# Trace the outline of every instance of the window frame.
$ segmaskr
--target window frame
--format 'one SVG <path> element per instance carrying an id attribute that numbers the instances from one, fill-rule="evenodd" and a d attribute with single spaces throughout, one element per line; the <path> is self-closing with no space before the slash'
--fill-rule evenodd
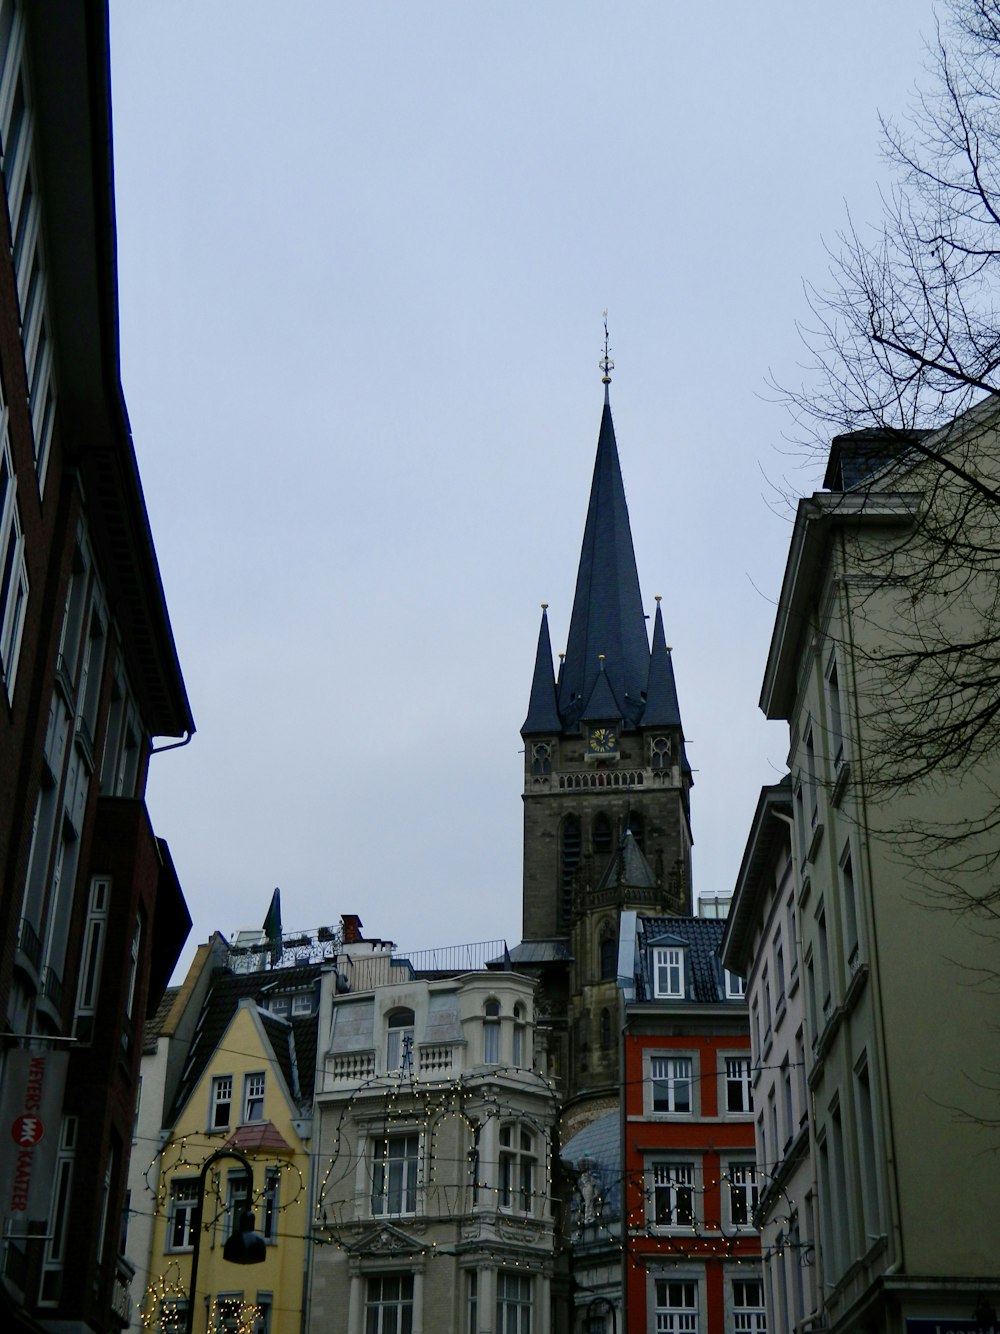
<path id="1" fill-rule="evenodd" d="M 655 944 L 652 948 L 652 975 L 654 999 L 683 999 L 685 995 L 686 949 L 679 945 L 661 946 Z M 676 986 L 674 980 L 676 974 Z M 666 980 L 666 986 L 662 985 Z"/>
<path id="2" fill-rule="evenodd" d="M 695 1115 L 696 1062 L 693 1053 L 668 1051 L 647 1052 L 648 1064 L 646 1082 L 648 1093 L 648 1110 L 650 1115 L 688 1118 Z M 677 1106 L 676 1093 L 686 1084 L 686 1106 Z M 666 1096 L 660 1099 L 667 1105 L 658 1106 L 657 1085 L 665 1086 Z M 658 1065 L 677 1068 L 657 1069 Z"/>
<path id="3" fill-rule="evenodd" d="M 697 1204 L 698 1186 L 698 1163 L 692 1158 L 671 1157 L 652 1159 L 649 1166 L 650 1182 L 649 1208 L 651 1215 L 650 1226 L 658 1231 L 689 1231 L 699 1223 Z"/>
<path id="4" fill-rule="evenodd" d="M 723 1176 L 726 1224 L 731 1231 L 750 1232 L 756 1231 L 753 1220 L 760 1200 L 761 1186 L 754 1158 L 734 1159 L 727 1160 Z"/>
<path id="5" fill-rule="evenodd" d="M 515 1120 L 504 1122 L 498 1129 L 497 1202 L 500 1212 L 526 1217 L 535 1216 L 538 1211 L 535 1205 L 539 1166 L 542 1158 L 538 1150 L 539 1132 L 529 1124 Z"/>
<path id="6" fill-rule="evenodd" d="M 265 1119 L 266 1071 L 257 1071 L 245 1072 L 243 1079 L 243 1094 L 241 1110 L 242 1114 L 241 1124 L 245 1125 L 262 1123 Z M 251 1111 L 255 1111 L 259 1103 L 259 1115 L 251 1115 Z M 255 1082 L 259 1080 L 259 1085 Z"/>
<path id="7" fill-rule="evenodd" d="M 697 1279 L 671 1274 L 654 1274 L 649 1276 L 652 1286 L 652 1325 L 661 1334 L 697 1334 L 701 1323 L 700 1300 L 700 1286 Z M 684 1300 L 672 1300 L 675 1296 Z"/>
<path id="8" fill-rule="evenodd" d="M 234 1076 L 230 1074 L 212 1076 L 210 1091 L 209 1122 L 209 1131 L 219 1131 L 228 1129 L 232 1120 L 232 1110 L 234 1087 Z M 219 1120 L 218 1112 L 221 1107 L 227 1108 L 224 1122 Z M 228 1083 L 228 1097 L 226 1088 Z"/>
<path id="9" fill-rule="evenodd" d="M 398 1006 L 387 1014 L 385 1020 L 386 1048 L 386 1073 L 391 1074 L 407 1070 L 412 1073 L 414 1068 L 415 1012 L 411 1007 Z"/>
<path id="10" fill-rule="evenodd" d="M 200 1199 L 200 1177 L 172 1177 L 169 1187 L 168 1218 L 165 1249 L 167 1253 L 190 1253 L 194 1247 L 194 1236 Z M 176 1240 L 179 1216 L 181 1218 L 180 1229 L 181 1241 Z"/>
<path id="11" fill-rule="evenodd" d="M 722 1053 L 721 1077 L 724 1095 L 720 1100 L 720 1106 L 725 1108 L 725 1116 L 752 1116 L 754 1111 L 753 1086 L 754 1071 L 751 1052 Z M 735 1109 L 731 1104 L 731 1092 L 738 1087 L 743 1095 L 740 1100 L 743 1105 Z M 734 1069 L 739 1064 L 740 1070 Z"/>
<path id="12" fill-rule="evenodd" d="M 372 1217 L 384 1218 L 414 1217 L 418 1212 L 421 1180 L 421 1136 L 418 1130 L 411 1128 L 371 1138 L 371 1180 L 370 1209 Z"/>
<path id="13" fill-rule="evenodd" d="M 415 1293 L 414 1274 L 408 1270 L 388 1270 L 365 1275 L 364 1307 L 364 1327 L 367 1334 L 412 1334 L 414 1319 Z M 398 1283 L 398 1293 L 386 1293 L 386 1284 Z M 386 1321 L 384 1313 L 389 1310 L 396 1312 L 393 1321 Z M 379 1290 L 377 1296 L 372 1292 L 376 1284 Z"/>
<path id="14" fill-rule="evenodd" d="M 531 1334 L 535 1292 L 534 1276 L 528 1273 L 499 1268 L 496 1277 L 496 1330 L 505 1334 Z"/>

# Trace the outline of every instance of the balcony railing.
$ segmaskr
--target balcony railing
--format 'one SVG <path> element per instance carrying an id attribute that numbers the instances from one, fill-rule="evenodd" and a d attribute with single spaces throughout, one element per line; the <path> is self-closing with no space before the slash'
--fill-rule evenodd
<path id="1" fill-rule="evenodd" d="M 42 945 L 41 941 L 31 922 L 26 918 L 22 918 L 20 924 L 18 946 L 37 973 L 41 968 Z"/>

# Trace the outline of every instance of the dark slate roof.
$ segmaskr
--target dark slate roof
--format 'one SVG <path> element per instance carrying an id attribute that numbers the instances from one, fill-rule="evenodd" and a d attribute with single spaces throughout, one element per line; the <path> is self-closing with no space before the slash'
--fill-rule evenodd
<path id="1" fill-rule="evenodd" d="M 521 730 L 521 736 L 559 733 L 562 728 L 557 706 L 555 682 L 553 675 L 552 652 L 546 612 L 543 608 L 527 716 Z"/>
<path id="2" fill-rule="evenodd" d="M 724 976 L 719 954 L 726 924 L 725 919 L 718 919 L 682 916 L 642 916 L 640 920 L 642 927 L 640 940 L 642 999 L 651 999 L 653 995 L 651 968 L 651 950 L 654 945 L 666 943 L 683 945 L 687 950 L 687 999 L 699 1003 L 726 1002 Z"/>
<path id="3" fill-rule="evenodd" d="M 153 1016 L 145 1022 L 143 1036 L 143 1054 L 155 1054 L 158 1038 L 180 988 L 168 986 Z"/>
<path id="4" fill-rule="evenodd" d="M 168 1123 L 172 1124 L 215 1053 L 242 999 L 249 998 L 261 1005 L 277 990 L 294 991 L 316 981 L 324 965 L 321 961 L 283 968 L 243 973 L 220 969 L 216 973 L 202 1009 L 187 1066 L 185 1067 Z M 296 1043 L 296 1066 L 309 1072 L 302 1082 L 301 1095 L 303 1101 L 311 1101 L 316 1038 L 314 1031 L 311 1041 L 311 1054 L 300 1061 L 298 1055 L 299 1025 L 311 1024 L 315 1031 L 319 1016 L 298 1019 L 293 1023 L 262 1012 L 261 1019 L 294 1097 L 298 1085 L 292 1082 L 292 1054 L 288 1036 L 294 1035 Z M 280 1025 L 284 1034 L 283 1047 L 274 1025 Z"/>
<path id="5" fill-rule="evenodd" d="M 580 715 L 581 720 L 590 721 L 607 720 L 611 721 L 621 719 L 625 716 L 623 707 L 616 698 L 605 669 L 605 663 L 601 660 L 595 683 L 588 700 Z"/>
<path id="6" fill-rule="evenodd" d="M 559 709 L 565 727 L 575 727 L 593 692 L 600 668 L 599 655 L 604 654 L 609 683 L 627 724 L 636 725 L 641 715 L 649 667 L 649 648 L 621 470 L 610 407 L 604 404 L 589 504 L 585 526 L 565 660 L 560 678 Z"/>
<path id="7" fill-rule="evenodd" d="M 598 884 L 598 891 L 617 884 L 632 888 L 645 888 L 652 889 L 656 887 L 656 877 L 646 858 L 636 842 L 631 830 L 626 829 L 613 856 L 609 862 Z"/>
<path id="8" fill-rule="evenodd" d="M 559 940 L 532 940 L 521 942 L 508 952 L 513 964 L 526 965 L 543 963 L 571 961 L 572 956 L 565 943 Z"/>
<path id="9" fill-rule="evenodd" d="M 642 717 L 642 726 L 647 727 L 680 727 L 681 719 L 671 656 L 666 645 L 660 601 L 657 601 L 645 707 Z"/>

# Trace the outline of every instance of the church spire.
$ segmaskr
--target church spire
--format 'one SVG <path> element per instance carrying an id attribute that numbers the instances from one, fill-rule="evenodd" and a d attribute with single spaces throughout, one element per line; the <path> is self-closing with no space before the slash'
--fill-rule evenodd
<path id="1" fill-rule="evenodd" d="M 580 559 L 566 653 L 560 680 L 559 709 L 565 726 L 575 727 L 589 702 L 602 668 L 626 725 L 636 725 L 642 713 L 650 656 L 623 482 L 609 402 L 604 401 L 594 473 Z"/>
<path id="2" fill-rule="evenodd" d="M 547 604 L 543 604 L 527 717 L 521 729 L 522 736 L 560 733 L 562 726 L 557 707 L 550 638 L 547 619 Z"/>
<path id="3" fill-rule="evenodd" d="M 651 656 L 645 708 L 641 719 L 643 727 L 681 727 L 681 722 L 679 706 L 670 650 L 666 645 L 661 608 L 661 598 L 657 596 Z"/>

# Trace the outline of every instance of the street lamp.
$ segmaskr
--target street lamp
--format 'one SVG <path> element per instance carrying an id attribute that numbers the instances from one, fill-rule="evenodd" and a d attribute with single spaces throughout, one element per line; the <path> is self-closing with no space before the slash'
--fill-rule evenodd
<path id="1" fill-rule="evenodd" d="M 239 1150 L 223 1148 L 212 1153 L 203 1164 L 199 1175 L 186 1328 L 186 1334 L 193 1334 L 193 1325 L 202 1224 L 202 1214 L 204 1191 L 208 1170 L 218 1160 L 225 1157 L 236 1158 L 243 1166 L 248 1180 L 247 1203 L 252 1205 L 253 1193 L 253 1169 L 247 1157 Z M 254 1218 L 251 1208 L 247 1208 L 241 1214 L 223 1248 L 223 1257 L 228 1262 L 242 1265 L 261 1264 L 266 1256 L 265 1238 L 253 1230 Z"/>

